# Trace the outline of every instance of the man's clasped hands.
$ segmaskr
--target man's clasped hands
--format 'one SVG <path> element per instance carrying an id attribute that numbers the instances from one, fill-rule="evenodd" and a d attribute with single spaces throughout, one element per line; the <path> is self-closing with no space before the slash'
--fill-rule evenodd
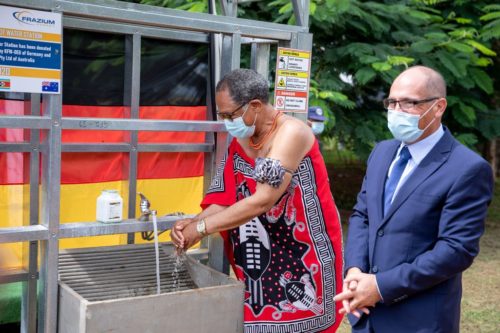
<path id="1" fill-rule="evenodd" d="M 359 318 L 363 312 L 368 315 L 370 311 L 369 308 L 375 305 L 381 298 L 378 289 L 375 275 L 363 273 L 358 267 L 351 267 L 348 271 L 343 284 L 343 291 L 334 297 L 334 301 L 341 301 L 343 306 L 339 311 L 341 313 L 350 313 Z"/>

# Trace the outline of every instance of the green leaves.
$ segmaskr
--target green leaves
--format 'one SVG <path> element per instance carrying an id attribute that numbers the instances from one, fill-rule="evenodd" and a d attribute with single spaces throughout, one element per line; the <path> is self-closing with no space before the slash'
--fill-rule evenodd
<path id="1" fill-rule="evenodd" d="M 436 42 L 442 42 L 447 41 L 449 37 L 448 36 L 446 33 L 442 32 L 430 32 L 426 34 L 425 35 L 425 36 L 428 40 Z"/>
<path id="2" fill-rule="evenodd" d="M 482 53 L 487 56 L 496 56 L 496 53 L 492 50 L 488 48 L 482 44 L 474 40 L 468 39 L 464 41 Z"/>
<path id="3" fill-rule="evenodd" d="M 313 16 L 314 16 L 316 12 L 317 6 L 314 2 L 311 2 L 309 7 L 310 15 Z"/>
<path id="4" fill-rule="evenodd" d="M 470 68 L 469 72 L 472 78 L 478 87 L 488 94 L 492 94 L 493 92 L 493 82 L 486 72 L 480 69 L 476 68 Z"/>
<path id="5" fill-rule="evenodd" d="M 482 16 L 481 15 L 480 20 L 485 21 L 493 20 L 496 19 L 500 19 L 500 11 L 496 11 L 498 12 L 493 12 Z"/>
<path id="6" fill-rule="evenodd" d="M 450 110 L 446 123 L 452 130 L 462 134 L 463 141 L 469 145 L 485 138 L 480 134 L 484 125 L 478 121 L 478 113 L 491 101 L 486 95 L 494 92 L 492 76 L 488 71 L 493 62 L 495 52 L 483 36 L 494 36 L 498 31 L 490 29 L 486 31 L 482 22 L 493 23 L 495 15 L 486 16 L 487 21 L 480 21 L 479 17 L 499 9 L 489 8 L 489 12 L 480 11 L 482 1 L 453 3 L 448 0 L 436 1 L 414 0 L 405 5 L 392 1 L 350 1 L 349 10 L 345 1 L 343 10 L 326 5 L 325 1 L 313 0 L 317 5 L 316 12 L 321 12 L 333 26 L 326 28 L 313 22 L 311 29 L 316 45 L 329 45 L 324 58 L 318 59 L 329 72 L 321 71 L 318 90 L 337 91 L 349 97 L 348 101 L 356 101 L 356 108 L 346 113 L 338 102 L 331 109 L 335 114 L 338 126 L 333 134 L 342 136 L 343 140 L 351 140 L 358 153 L 368 151 L 372 143 L 388 136 L 385 117 L 381 117 L 380 100 L 396 76 L 407 67 L 419 64 L 427 65 L 441 72 L 446 80 L 450 97 Z M 331 84 L 325 90 L 328 75 L 335 83 L 340 72 L 353 73 L 353 85 L 342 85 L 334 89 Z M 333 98 L 329 95 L 326 102 L 333 106 Z M 380 26 L 375 22 L 384 22 Z"/>
<path id="7" fill-rule="evenodd" d="M 416 10 L 410 10 L 412 9 L 408 10 L 408 15 L 409 15 L 414 18 L 416 18 L 423 21 L 423 22 L 428 21 L 431 19 L 431 15 L 428 14 L 422 11 Z"/>
<path id="8" fill-rule="evenodd" d="M 372 68 L 379 72 L 383 72 L 392 69 L 392 67 L 389 63 L 385 62 L 376 62 L 371 64 Z"/>
<path id="9" fill-rule="evenodd" d="M 370 128 L 366 123 L 359 123 L 355 128 L 355 134 L 358 139 L 361 140 L 375 141 L 377 139 L 376 138 L 373 132 Z"/>
<path id="10" fill-rule="evenodd" d="M 471 106 L 467 105 L 464 103 L 460 102 L 458 106 L 460 106 L 458 108 L 453 111 L 454 118 L 458 121 L 459 121 L 462 126 L 469 128 L 473 127 L 475 125 L 476 117 L 475 110 Z"/>
<path id="11" fill-rule="evenodd" d="M 472 53 L 474 52 L 474 48 L 461 42 L 452 41 L 445 45 L 460 52 L 467 53 Z"/>
<path id="12" fill-rule="evenodd" d="M 390 65 L 394 66 L 403 65 L 408 66 L 414 62 L 416 60 L 413 58 L 401 56 L 388 56 L 387 61 Z"/>
<path id="13" fill-rule="evenodd" d="M 483 8 L 483 12 L 489 13 L 484 15 L 479 18 L 482 21 L 488 22 L 481 30 L 481 35 L 483 39 L 487 41 L 492 39 L 496 39 L 500 38 L 500 5 L 495 4 L 493 5 L 488 5 Z"/>
<path id="14" fill-rule="evenodd" d="M 500 114 L 497 109 L 497 111 L 485 111 L 477 113 L 478 119 L 478 126 L 481 130 L 481 135 L 485 137 L 485 138 L 489 140 L 497 138 L 500 131 Z"/>
<path id="15" fill-rule="evenodd" d="M 480 57 L 482 58 L 478 58 L 473 61 L 473 65 L 476 65 L 481 67 L 485 67 L 489 66 L 493 64 L 493 60 L 489 58 L 488 58 Z"/>
<path id="16" fill-rule="evenodd" d="M 466 76 L 467 72 L 466 65 L 467 67 L 467 63 L 465 60 L 461 60 L 456 58 L 451 54 L 442 50 L 435 53 L 441 62 L 444 67 L 450 71 L 455 77 L 460 78 Z"/>
<path id="17" fill-rule="evenodd" d="M 492 116 L 499 107 L 493 104 L 500 98 L 490 96 L 495 93 L 493 65 L 497 58 L 498 46 L 492 47 L 493 42 L 500 37 L 500 4 L 491 4 L 491 0 L 417 0 L 405 1 L 383 0 L 378 1 L 344 0 L 310 0 L 310 31 L 313 35 L 313 45 L 314 60 L 311 75 L 310 104 L 320 105 L 328 116 L 327 136 L 334 136 L 357 151 L 360 157 L 365 157 L 375 142 L 390 137 L 381 103 L 395 77 L 407 67 L 422 64 L 438 70 L 447 81 L 449 111 L 445 115 L 445 123 L 466 145 L 472 145 L 490 138 L 500 135 L 500 116 Z M 238 17 L 293 24 L 295 20 L 291 0 L 238 2 Z M 207 0 L 140 0 L 172 8 L 206 11 Z"/>
<path id="18" fill-rule="evenodd" d="M 411 44 L 410 49 L 412 52 L 419 53 L 427 53 L 432 51 L 434 47 L 434 43 L 428 40 L 421 40 Z"/>
<path id="19" fill-rule="evenodd" d="M 292 12 L 293 11 L 293 7 L 291 2 L 288 3 L 280 8 L 278 12 L 281 14 L 288 13 Z"/>
<path id="20" fill-rule="evenodd" d="M 471 133 L 455 133 L 455 137 L 458 141 L 467 146 L 471 147 L 477 144 L 478 140 L 477 136 L 475 134 Z"/>
<path id="21" fill-rule="evenodd" d="M 321 99 L 329 100 L 335 104 L 336 104 L 348 109 L 352 109 L 355 107 L 355 103 L 349 100 L 348 96 L 339 92 L 333 91 L 323 91 L 319 92 L 318 97 Z"/>
<path id="22" fill-rule="evenodd" d="M 356 81 L 361 85 L 365 85 L 373 79 L 374 79 L 377 73 L 371 68 L 369 67 L 361 67 L 355 74 Z"/>

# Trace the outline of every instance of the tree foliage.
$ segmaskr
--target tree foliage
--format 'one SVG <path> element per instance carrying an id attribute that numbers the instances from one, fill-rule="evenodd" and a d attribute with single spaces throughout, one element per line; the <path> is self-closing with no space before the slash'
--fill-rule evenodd
<path id="1" fill-rule="evenodd" d="M 311 73 L 310 105 L 321 105 L 329 117 L 326 135 L 335 136 L 340 142 L 357 152 L 360 157 L 365 157 L 375 142 L 391 136 L 386 126 L 386 114 L 380 102 L 386 96 L 394 78 L 407 67 L 420 64 L 434 68 L 443 74 L 448 86 L 448 110 L 445 114 L 444 122 L 463 143 L 471 146 L 500 136 L 500 113 L 493 64 L 497 61 L 498 41 L 500 34 L 500 5 L 488 1 L 444 0 L 370 1 L 348 0 L 310 0 L 310 31 L 313 35 L 313 59 Z M 291 0 L 276 0 L 240 3 L 238 16 L 248 18 L 281 23 L 295 24 Z M 141 0 L 142 3 L 202 12 L 207 12 L 207 1 L 187 0 Z"/>

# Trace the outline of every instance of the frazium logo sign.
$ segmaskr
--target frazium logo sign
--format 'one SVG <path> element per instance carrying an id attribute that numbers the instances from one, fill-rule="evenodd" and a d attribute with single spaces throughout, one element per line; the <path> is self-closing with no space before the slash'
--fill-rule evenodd
<path id="1" fill-rule="evenodd" d="M 31 12 L 27 11 L 17 11 L 12 14 L 15 19 L 20 22 L 25 24 L 34 25 L 53 26 L 57 23 L 56 22 L 55 20 L 39 17 L 34 16 Z"/>

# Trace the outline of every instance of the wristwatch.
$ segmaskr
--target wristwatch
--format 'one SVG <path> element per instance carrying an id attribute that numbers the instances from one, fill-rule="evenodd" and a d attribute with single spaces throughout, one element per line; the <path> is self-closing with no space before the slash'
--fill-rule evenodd
<path id="1" fill-rule="evenodd" d="M 197 222 L 196 229 L 199 234 L 203 237 L 207 235 L 206 224 L 205 219 L 201 219 L 201 220 Z"/>

